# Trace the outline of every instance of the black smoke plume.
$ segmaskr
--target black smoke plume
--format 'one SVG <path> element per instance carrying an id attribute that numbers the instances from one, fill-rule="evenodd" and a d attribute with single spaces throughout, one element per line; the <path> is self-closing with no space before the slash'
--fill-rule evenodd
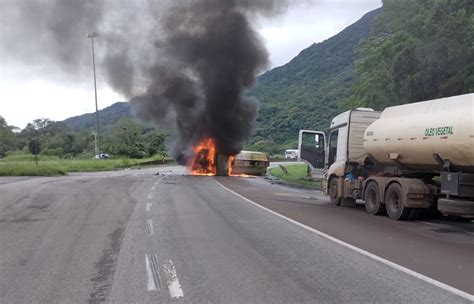
<path id="1" fill-rule="evenodd" d="M 246 95 L 246 91 L 254 82 L 257 75 L 267 66 L 268 54 L 254 28 L 255 19 L 260 16 L 268 17 L 284 11 L 289 1 L 283 0 L 226 0 L 132 1 L 52 0 L 48 1 L 6 0 L 1 3 L 0 36 L 2 43 L 0 57 L 19 61 L 29 67 L 38 67 L 50 74 L 68 75 L 70 79 L 88 79 L 90 68 L 90 48 L 81 35 L 86 31 L 97 31 L 101 35 L 96 41 L 98 52 L 98 66 L 103 77 L 113 89 L 131 99 L 132 111 L 139 118 L 165 128 L 172 128 L 176 139 L 171 149 L 173 155 L 184 164 L 191 153 L 191 148 L 201 140 L 210 137 L 215 139 L 218 152 L 229 155 L 237 154 L 246 140 L 251 134 L 258 108 L 257 100 Z"/>

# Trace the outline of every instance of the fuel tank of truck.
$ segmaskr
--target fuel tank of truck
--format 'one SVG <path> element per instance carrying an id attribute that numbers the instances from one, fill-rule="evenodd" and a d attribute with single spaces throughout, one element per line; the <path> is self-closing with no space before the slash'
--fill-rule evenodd
<path id="1" fill-rule="evenodd" d="M 452 163 L 454 167 L 466 172 L 474 172 L 474 94 L 463 95 L 391 107 L 384 110 L 379 119 L 372 123 L 366 130 L 364 137 L 364 150 L 373 156 L 379 163 L 389 166 L 398 165 L 410 170 L 433 171 L 439 171 L 441 167 L 434 157 L 435 153 Z"/>

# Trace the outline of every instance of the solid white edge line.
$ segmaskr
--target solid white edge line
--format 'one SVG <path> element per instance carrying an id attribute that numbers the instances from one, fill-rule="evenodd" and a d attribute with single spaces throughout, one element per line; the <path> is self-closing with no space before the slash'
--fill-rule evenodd
<path id="1" fill-rule="evenodd" d="M 421 280 L 436 286 L 442 289 L 464 298 L 470 301 L 474 301 L 474 296 L 468 293 L 443 283 L 395 263 L 380 257 L 362 249 L 335 238 L 325 233 L 305 225 L 261 205 L 245 197 L 221 184 L 219 181 L 215 180 L 218 185 L 225 190 L 246 201 L 266 211 L 271 213 L 296 225 L 327 239 L 347 248 L 357 252 L 365 256 L 389 266 Z"/>
<path id="2" fill-rule="evenodd" d="M 151 269 L 150 261 L 149 260 L 148 255 L 145 255 L 145 259 L 147 276 L 148 280 L 147 281 L 147 289 L 148 291 L 152 291 L 157 290 L 157 286 L 156 285 L 153 277 L 153 273 Z"/>

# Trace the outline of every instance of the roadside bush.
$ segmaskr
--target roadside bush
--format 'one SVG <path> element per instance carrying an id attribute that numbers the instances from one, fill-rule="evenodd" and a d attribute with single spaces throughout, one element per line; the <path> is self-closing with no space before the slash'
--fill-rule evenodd
<path id="1" fill-rule="evenodd" d="M 48 148 L 41 151 L 40 155 L 50 156 L 54 156 L 61 157 L 64 155 L 64 151 L 63 148 L 57 147 L 59 148 Z"/>

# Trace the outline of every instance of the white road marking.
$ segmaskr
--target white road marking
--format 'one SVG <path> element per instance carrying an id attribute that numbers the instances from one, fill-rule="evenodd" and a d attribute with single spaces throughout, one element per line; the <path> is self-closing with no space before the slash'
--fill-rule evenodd
<path id="1" fill-rule="evenodd" d="M 148 194 L 148 199 L 152 199 L 153 198 L 153 194 L 151 193 Z"/>
<path id="2" fill-rule="evenodd" d="M 226 187 L 216 180 L 214 181 L 222 188 L 240 198 L 252 204 L 285 220 L 314 233 L 320 236 L 361 254 L 367 257 L 377 261 L 426 282 L 471 301 L 474 301 L 474 296 L 468 293 L 443 283 L 395 263 L 380 257 L 362 249 L 357 247 L 335 238 L 327 234 L 296 221 L 258 204 L 255 202 Z"/>
<path id="3" fill-rule="evenodd" d="M 151 211 L 152 203 L 147 203 L 146 206 L 146 212 L 150 212 Z"/>
<path id="4" fill-rule="evenodd" d="M 184 296 L 184 294 L 179 281 L 176 270 L 172 261 L 173 260 L 170 260 L 162 266 L 164 272 L 167 280 L 167 284 L 170 295 L 173 298 L 180 298 Z"/>
<path id="5" fill-rule="evenodd" d="M 146 223 L 147 227 L 148 233 L 151 237 L 154 234 L 153 223 L 151 219 L 150 219 L 148 220 L 147 221 L 147 225 Z"/>
<path id="6" fill-rule="evenodd" d="M 145 254 L 145 259 L 147 275 L 147 289 L 148 291 L 152 291 L 160 289 L 160 281 L 158 269 L 157 264 L 157 259 L 156 255 L 149 254 Z"/>
<path id="7" fill-rule="evenodd" d="M 153 192 L 156 188 L 156 186 L 153 186 L 151 189 Z"/>

